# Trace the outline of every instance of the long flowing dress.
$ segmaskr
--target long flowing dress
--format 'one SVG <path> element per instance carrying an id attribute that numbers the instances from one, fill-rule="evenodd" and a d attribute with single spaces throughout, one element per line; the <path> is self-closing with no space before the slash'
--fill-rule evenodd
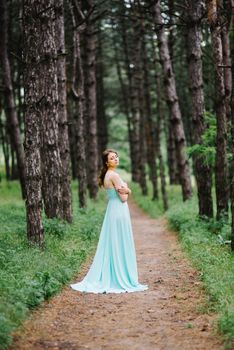
<path id="1" fill-rule="evenodd" d="M 70 285 L 72 289 L 78 291 L 96 293 L 117 293 L 143 291 L 148 289 L 148 285 L 143 285 L 138 282 L 138 275 L 135 248 L 132 229 L 130 214 L 127 202 L 122 202 L 115 188 L 107 188 L 108 202 L 103 222 L 95 255 L 89 271 L 81 282 Z"/>

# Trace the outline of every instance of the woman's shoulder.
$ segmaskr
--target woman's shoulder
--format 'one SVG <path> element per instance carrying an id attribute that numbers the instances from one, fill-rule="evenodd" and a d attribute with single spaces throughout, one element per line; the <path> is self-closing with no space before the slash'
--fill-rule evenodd
<path id="1" fill-rule="evenodd" d="M 112 177 L 116 178 L 116 177 L 120 178 L 120 176 L 117 172 L 112 170 L 108 170 L 106 174 L 107 176 L 111 178 L 111 177 L 114 178 Z"/>
<path id="2" fill-rule="evenodd" d="M 103 183 L 104 184 L 104 188 L 108 188 L 113 186 L 113 181 L 114 181 L 118 178 L 118 174 L 114 171 L 112 170 L 108 170 L 105 175 Z"/>

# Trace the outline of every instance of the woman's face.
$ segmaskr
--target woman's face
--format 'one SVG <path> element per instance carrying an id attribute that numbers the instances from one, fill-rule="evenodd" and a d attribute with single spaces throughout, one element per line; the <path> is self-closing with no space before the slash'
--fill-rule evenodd
<path id="1" fill-rule="evenodd" d="M 115 168 L 119 163 L 119 157 L 116 153 L 112 152 L 111 151 L 108 155 L 108 160 L 107 164 L 108 168 L 111 167 L 111 168 Z"/>

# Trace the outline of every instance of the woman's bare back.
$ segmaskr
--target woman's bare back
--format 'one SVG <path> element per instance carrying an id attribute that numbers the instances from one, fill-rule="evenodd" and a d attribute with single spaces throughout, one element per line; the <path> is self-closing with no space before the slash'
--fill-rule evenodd
<path id="1" fill-rule="evenodd" d="M 111 170 L 108 170 L 105 175 L 104 182 L 103 181 L 104 185 L 104 188 L 115 188 L 115 186 L 113 184 L 113 175 L 116 179 L 116 174 L 121 182 L 121 179 L 118 173 L 115 172 Z"/>

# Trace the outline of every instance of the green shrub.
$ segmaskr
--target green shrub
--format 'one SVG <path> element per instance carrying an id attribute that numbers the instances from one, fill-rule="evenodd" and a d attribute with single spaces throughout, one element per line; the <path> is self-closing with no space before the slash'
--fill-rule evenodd
<path id="1" fill-rule="evenodd" d="M 221 332 L 227 335 L 229 340 L 233 340 L 234 338 L 234 308 L 230 308 L 226 310 L 225 310 L 223 314 L 219 320 L 218 325 L 219 323 L 219 328 Z"/>
<path id="2" fill-rule="evenodd" d="M 13 326 L 9 320 L 5 316 L 0 314 L 0 346 L 3 350 L 7 349 L 10 344 L 11 344 L 12 338 L 11 334 L 12 326 Z"/>
<path id="3" fill-rule="evenodd" d="M 49 219 L 45 218 L 43 223 L 45 232 L 45 234 L 47 234 L 58 237 L 59 238 L 63 238 L 68 228 L 68 224 L 64 222 L 62 222 L 58 219 L 57 218 Z"/>

